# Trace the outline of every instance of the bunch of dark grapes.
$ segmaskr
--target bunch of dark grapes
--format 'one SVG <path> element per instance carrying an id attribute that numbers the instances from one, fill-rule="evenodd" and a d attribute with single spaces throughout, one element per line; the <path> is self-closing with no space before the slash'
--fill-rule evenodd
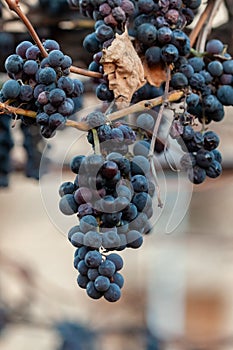
<path id="1" fill-rule="evenodd" d="M 191 56 L 187 59 L 183 59 L 181 64 L 177 65 L 176 69 L 171 80 L 171 85 L 174 89 L 189 88 L 189 93 L 186 99 L 187 107 L 187 112 L 191 114 L 202 123 L 208 124 L 212 121 L 218 122 L 222 120 L 224 116 L 224 106 L 228 106 L 233 105 L 233 60 L 230 55 L 224 52 L 225 50 L 223 43 L 216 39 L 214 39 L 207 42 L 205 52 L 202 57 L 195 56 Z"/>
<path id="2" fill-rule="evenodd" d="M 171 87 L 175 89 L 186 89 L 187 93 L 185 98 L 184 113 L 174 120 L 171 130 L 171 136 L 180 142 L 184 151 L 187 152 L 181 159 L 181 166 L 188 171 L 188 176 L 191 181 L 196 184 L 200 184 L 205 180 L 206 176 L 215 178 L 221 174 L 222 170 L 222 157 L 220 153 L 217 149 L 220 141 L 216 133 L 209 130 L 205 130 L 207 125 L 212 122 L 221 122 L 225 115 L 224 106 L 228 106 L 233 105 L 233 58 L 226 52 L 226 48 L 222 42 L 217 39 L 207 40 L 205 51 L 201 56 L 190 56 L 183 59 L 176 64 L 171 80 Z M 193 126 L 198 120 L 202 125 L 202 131 L 194 130 Z"/>
<path id="3" fill-rule="evenodd" d="M 59 193 L 61 197 L 59 204 L 60 211 L 66 215 L 78 214 L 79 225 L 73 227 L 68 234 L 69 239 L 74 246 L 78 248 L 74 266 L 79 270 L 78 284 L 85 289 L 90 297 L 97 299 L 103 296 L 109 301 L 117 301 L 121 294 L 120 289 L 123 285 L 123 278 L 118 272 L 123 266 L 122 260 L 116 253 L 107 255 L 109 251 L 115 250 L 120 251 L 126 248 L 139 248 L 143 242 L 143 235 L 149 233 L 151 228 L 149 221 L 153 214 L 152 198 L 156 189 L 150 178 L 150 164 L 148 159 L 141 155 L 131 155 L 113 151 L 109 145 L 113 143 L 113 149 L 118 141 L 114 142 L 114 133 L 111 133 L 111 142 L 107 136 L 106 140 L 108 147 L 104 146 L 104 134 L 102 134 L 103 154 L 94 154 L 87 156 L 80 155 L 73 158 L 70 167 L 76 176 L 73 182 L 65 182 L 60 186 Z M 102 126 L 107 126 L 108 130 L 116 132 L 116 140 L 118 136 L 119 129 L 127 132 L 121 143 L 131 143 L 135 136 L 133 130 L 123 124 L 109 129 L 107 124 L 96 126 L 95 121 L 105 120 L 104 114 L 101 116 L 101 112 L 93 112 L 86 119 L 92 121 L 92 133 L 94 129 L 98 138 Z M 95 150 L 97 145 L 94 143 Z"/>
<path id="4" fill-rule="evenodd" d="M 192 125 L 184 123 L 182 116 L 180 118 L 175 120 L 173 124 L 172 132 L 170 133 L 173 138 L 177 139 L 183 150 L 185 152 L 180 161 L 181 168 L 187 172 L 189 180 L 195 184 L 201 184 L 205 180 L 207 176 L 211 178 L 215 178 L 222 174 L 222 158 L 221 154 L 217 148 L 219 146 L 220 140 L 217 134 L 210 130 L 202 132 L 193 130 Z"/>
<path id="5" fill-rule="evenodd" d="M 194 13 L 201 4 L 200 0 L 187 1 L 177 0 L 165 0 L 161 1 L 147 0 L 139 0 L 134 2 L 129 0 L 115 0 L 103 1 L 79 0 L 79 8 L 82 14 L 90 17 L 95 20 L 94 32 L 87 35 L 82 44 L 86 50 L 94 55 L 93 60 L 89 66 L 89 70 L 103 73 L 103 68 L 100 62 L 102 54 L 101 50 L 109 46 L 114 39 L 116 33 L 122 33 L 125 29 L 125 23 L 129 24 L 130 35 L 135 38 L 134 42 L 135 48 L 140 57 L 143 57 L 149 68 L 155 68 L 158 64 L 163 66 L 173 64 L 190 54 L 190 42 L 189 38 L 185 32 L 185 27 L 192 23 L 194 17 Z M 163 94 L 163 87 L 156 88 L 147 83 L 146 86 L 142 88 L 134 94 L 132 101 L 134 103 L 144 99 L 152 98 Z M 108 81 L 105 76 L 96 89 L 96 95 L 100 100 L 109 102 L 113 101 L 114 97 L 112 92 L 108 86 Z"/>
<path id="6" fill-rule="evenodd" d="M 66 120 L 73 114 L 75 106 L 74 100 L 83 93 L 83 83 L 77 79 L 71 79 L 69 76 L 72 61 L 70 57 L 62 53 L 59 45 L 56 41 L 48 39 L 43 42 L 44 47 L 48 53 L 47 57 L 43 58 L 37 45 L 33 45 L 30 41 L 22 41 L 16 48 L 16 53 L 9 56 L 5 62 L 5 68 L 8 74 L 11 79 L 4 83 L 0 92 L 0 98 L 2 102 L 11 101 L 11 105 L 18 106 L 27 110 L 31 110 L 36 112 L 36 121 L 41 127 L 41 133 L 43 137 L 49 138 L 55 135 L 57 129 L 60 125 L 65 124 Z M 23 116 L 19 118 L 26 124 L 36 123 L 32 118 Z"/>
<path id="7" fill-rule="evenodd" d="M 10 152 L 13 146 L 13 141 L 11 135 L 10 129 L 11 117 L 8 115 L 1 115 L 0 120 L 0 187 L 7 187 L 9 183 L 9 175 L 11 168 L 10 156 Z"/>
<path id="8" fill-rule="evenodd" d="M 89 248 L 85 246 L 82 246 L 76 249 L 74 259 L 74 266 L 79 272 L 77 279 L 77 283 L 81 288 L 86 289 L 87 295 L 93 299 L 99 299 L 103 297 L 110 302 L 115 302 L 120 299 L 121 295 L 121 289 L 124 283 L 124 278 L 119 272 L 123 266 L 123 260 L 120 255 L 114 253 L 108 254 L 110 255 L 101 254 L 100 251 L 92 248 Z"/>
<path id="9" fill-rule="evenodd" d="M 130 0 L 93 0 L 79 0 L 81 1 L 70 0 L 68 2 L 71 8 L 78 8 L 81 14 L 92 18 L 95 22 L 94 31 L 86 36 L 83 42 L 83 48 L 93 55 L 93 59 L 88 68 L 91 71 L 103 73 L 103 68 L 100 62 L 102 55 L 102 49 L 108 47 L 114 39 L 116 33 L 121 33 L 125 30 L 125 25 L 131 17 L 132 18 L 136 11 L 134 2 Z M 101 101 L 111 102 L 114 98 L 113 92 L 108 88 L 108 79 L 104 76 L 101 81 L 97 80 L 96 95 Z"/>
<path id="10" fill-rule="evenodd" d="M 95 140 L 94 131 L 96 134 L 101 153 L 103 154 L 107 154 L 111 152 L 117 152 L 121 154 L 127 154 L 129 150 L 129 145 L 133 144 L 136 140 L 136 136 L 133 130 L 127 125 L 120 122 L 112 123 L 106 123 L 106 119 L 104 115 L 100 112 L 94 112 L 89 114 L 85 121 L 92 127 L 89 131 L 87 136 L 88 142 L 92 144 L 94 151 L 95 149 Z M 97 121 L 99 126 L 95 127 Z"/>
<path id="11" fill-rule="evenodd" d="M 149 67 L 153 67 L 160 63 L 170 64 L 176 62 L 180 57 L 188 55 L 190 51 L 190 41 L 184 29 L 187 25 L 191 24 L 194 18 L 194 12 L 200 5 L 202 1 L 196 1 L 166 0 L 162 1 L 144 0 L 137 0 L 137 14 L 134 19 L 134 30 L 135 36 L 138 42 L 138 46 L 137 50 L 140 55 L 145 55 L 145 59 Z"/>
<path id="12" fill-rule="evenodd" d="M 86 38 L 86 44 L 90 42 L 91 46 L 90 52 L 93 52 L 95 45 L 96 47 L 107 40 L 112 39 L 112 37 L 106 37 L 109 36 L 106 31 L 110 30 L 111 28 L 123 30 L 124 25 L 130 16 L 132 16 L 135 12 L 135 7 L 134 3 L 130 0 L 93 0 L 95 1 L 87 0 L 82 0 L 78 1 L 74 0 L 68 0 L 68 4 L 73 8 L 79 9 L 80 13 L 85 16 L 92 18 L 96 21 L 95 31 Z M 105 24 L 105 30 L 97 31 L 98 26 Z"/>

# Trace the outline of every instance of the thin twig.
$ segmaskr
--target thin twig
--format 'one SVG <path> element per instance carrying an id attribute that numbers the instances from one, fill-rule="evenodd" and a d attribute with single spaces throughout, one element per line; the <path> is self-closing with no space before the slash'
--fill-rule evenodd
<path id="1" fill-rule="evenodd" d="M 0 110 L 2 114 L 5 113 L 7 114 L 8 113 L 16 115 L 22 115 L 26 117 L 35 118 L 37 113 L 34 111 L 30 110 L 26 110 L 22 108 L 11 106 L 9 104 L 0 102 Z"/>
<path id="2" fill-rule="evenodd" d="M 162 104 L 159 111 L 154 127 L 150 146 L 149 155 L 148 155 L 150 162 L 152 174 L 154 178 L 156 186 L 157 195 L 158 205 L 162 209 L 163 205 L 160 195 L 160 188 L 154 163 L 154 150 L 155 144 L 158 134 L 159 129 L 162 119 L 166 103 L 169 101 L 169 87 L 171 72 L 170 68 L 167 64 L 166 71 L 166 80 L 164 94 L 162 97 Z"/>
<path id="3" fill-rule="evenodd" d="M 170 68 L 171 67 L 167 66 L 166 71 L 166 82 L 165 87 L 164 94 L 165 95 L 161 96 L 162 100 L 162 104 L 159 111 L 154 127 L 151 142 L 149 155 L 153 157 L 155 144 L 157 138 L 159 129 L 163 115 L 163 114 L 165 107 L 165 102 L 166 104 L 169 100 L 169 89 L 170 75 L 171 73 Z"/>
<path id="4" fill-rule="evenodd" d="M 210 4 L 212 5 L 211 10 L 209 14 L 208 18 L 204 24 L 199 35 L 196 48 L 199 52 L 203 52 L 205 51 L 205 47 L 208 35 L 209 35 L 213 25 L 213 21 L 219 10 L 220 5 L 222 4 L 224 0 L 211 0 Z"/>
<path id="5" fill-rule="evenodd" d="M 163 102 L 163 95 L 154 99 L 141 101 L 133 105 L 112 113 L 108 115 L 108 120 L 113 121 L 119 119 L 129 114 L 142 111 L 146 109 L 150 109 L 157 106 L 161 105 Z M 16 115 L 21 115 L 27 117 L 36 118 L 37 112 L 29 110 L 24 110 L 26 109 L 10 106 L 9 104 L 0 102 L 0 109 L 1 113 L 8 113 Z M 71 120 L 67 120 L 65 126 L 72 127 L 82 131 L 88 131 L 91 127 L 84 121 L 79 122 Z M 168 102 L 177 102 L 180 98 L 184 96 L 184 92 L 179 90 L 168 93 L 167 98 Z"/>
<path id="6" fill-rule="evenodd" d="M 31 23 L 27 17 L 21 9 L 19 4 L 19 0 L 5 0 L 8 6 L 11 11 L 15 12 L 22 21 L 26 27 L 35 43 L 36 43 L 42 54 L 44 58 L 45 57 L 48 55 L 47 52 L 41 42 L 41 41 L 38 36 Z"/>
<path id="7" fill-rule="evenodd" d="M 141 101 L 135 104 L 120 110 L 112 113 L 108 115 L 108 118 L 112 121 L 119 119 L 129 114 L 130 114 L 146 110 L 149 110 L 154 107 L 158 106 L 162 104 L 164 100 L 164 96 L 160 96 L 153 99 Z M 175 102 L 177 101 L 184 96 L 184 92 L 182 91 L 176 90 L 169 93 L 167 98 L 169 102 Z"/>
<path id="8" fill-rule="evenodd" d="M 159 208 L 162 208 L 163 207 L 163 203 L 161 199 L 161 196 L 159 183 L 158 179 L 157 174 L 154 163 L 154 154 L 150 159 L 151 170 L 153 178 L 154 178 L 156 189 L 158 205 Z"/>
<path id="9" fill-rule="evenodd" d="M 47 57 L 49 55 L 48 54 L 43 45 L 40 39 L 32 25 L 28 18 L 24 13 L 20 7 L 19 2 L 19 0 L 5 0 L 10 10 L 16 13 L 21 20 L 23 22 L 32 38 L 37 45 L 43 57 Z M 94 78 L 102 78 L 102 74 L 98 72 L 95 72 L 80 68 L 81 67 L 71 66 L 70 71 L 77 74 Z"/>
<path id="10" fill-rule="evenodd" d="M 101 153 L 100 148 L 100 144 L 97 131 L 98 130 L 94 129 L 92 130 L 94 142 L 94 148 L 95 154 L 100 155 Z"/>
<path id="11" fill-rule="evenodd" d="M 214 6 L 215 0 L 209 0 L 207 5 L 205 9 L 202 13 L 197 23 L 191 33 L 189 37 L 190 39 L 190 43 L 191 47 L 193 47 L 196 41 L 199 34 L 203 28 L 203 27 L 208 20 L 212 11 Z"/>

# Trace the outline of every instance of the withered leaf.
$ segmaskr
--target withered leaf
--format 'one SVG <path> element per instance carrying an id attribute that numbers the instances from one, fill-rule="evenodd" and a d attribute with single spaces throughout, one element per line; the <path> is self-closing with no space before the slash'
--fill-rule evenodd
<path id="1" fill-rule="evenodd" d="M 161 84 L 166 81 L 166 70 L 164 66 L 161 62 L 158 63 L 152 67 L 149 67 L 145 59 L 142 59 L 144 70 L 145 79 L 152 85 L 158 87 L 160 87 Z"/>
<path id="2" fill-rule="evenodd" d="M 108 76 L 109 84 L 109 88 L 114 92 L 115 101 L 119 108 L 123 108 L 129 105 L 132 98 L 133 93 L 145 84 L 147 82 L 144 78 L 144 71 L 142 63 L 131 41 L 127 31 L 122 34 L 117 34 L 111 45 L 107 48 L 103 50 L 103 55 L 100 62 L 103 64 L 104 73 Z"/>

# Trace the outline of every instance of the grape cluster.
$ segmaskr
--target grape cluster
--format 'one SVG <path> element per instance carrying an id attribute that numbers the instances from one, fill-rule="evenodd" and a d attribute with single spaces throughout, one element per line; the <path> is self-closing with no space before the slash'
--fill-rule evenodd
<path id="1" fill-rule="evenodd" d="M 0 92 L 0 98 L 2 102 L 6 102 L 10 101 L 11 105 L 35 111 L 36 113 L 36 121 L 41 127 L 41 133 L 46 139 L 54 136 L 57 128 L 66 122 L 66 119 L 73 115 L 75 104 L 74 100 L 83 93 L 83 83 L 77 79 L 71 79 L 69 75 L 72 62 L 71 58 L 67 55 L 63 54 L 58 43 L 53 40 L 48 39 L 43 42 L 44 49 L 48 52 L 48 56 L 43 58 L 37 45 L 33 45 L 30 41 L 22 41 L 16 48 L 16 52 L 8 57 L 5 62 L 5 68 L 8 74 L 11 79 L 4 83 Z M 33 119 L 23 116 L 21 118 L 25 124 L 35 123 Z"/>
<path id="2" fill-rule="evenodd" d="M 10 127 L 11 118 L 7 115 L 1 115 L 0 120 L 0 187 L 7 187 L 9 183 L 9 179 L 8 176 L 11 169 L 10 158 L 10 150 L 12 149 L 13 145 L 13 141 L 11 136 Z"/>
<path id="3" fill-rule="evenodd" d="M 98 120 L 98 124 L 101 124 L 101 118 L 104 124 L 98 126 L 94 128 L 95 132 L 97 133 L 98 141 L 100 148 L 101 154 L 107 154 L 111 152 L 117 152 L 123 154 L 127 154 L 129 150 L 129 145 L 133 144 L 136 140 L 136 136 L 133 130 L 127 125 L 120 122 L 112 123 L 105 123 L 106 120 L 105 116 L 100 112 L 93 112 L 88 115 L 88 118 L 85 118 L 85 121 L 90 125 L 95 126 L 96 121 Z M 87 137 L 89 143 L 92 144 L 94 151 L 95 149 L 95 141 L 93 133 L 93 128 L 89 130 Z"/>
<path id="4" fill-rule="evenodd" d="M 87 295 L 93 299 L 98 299 L 103 296 L 107 301 L 111 302 L 115 302 L 120 299 L 121 295 L 121 289 L 124 283 L 124 278 L 119 272 L 123 266 L 123 260 L 120 255 L 115 253 L 111 253 L 108 255 L 101 254 L 98 250 L 94 249 L 90 249 L 86 246 L 82 246 L 77 248 L 75 252 L 74 262 L 74 266 L 78 271 L 79 273 L 77 278 L 77 282 L 80 287 L 86 290 Z M 74 236 L 73 241 L 71 236 L 72 243 L 75 244 L 75 238 Z"/>
<path id="5" fill-rule="evenodd" d="M 114 250 L 120 251 L 127 248 L 139 249 L 143 242 L 143 235 L 149 233 L 151 228 L 149 220 L 153 214 L 152 198 L 155 191 L 154 183 L 149 179 L 150 173 L 150 162 L 144 155 L 133 155 L 129 157 L 129 153 L 113 151 L 116 143 L 112 131 L 116 130 L 116 138 L 118 138 L 118 130 L 128 131 L 121 142 L 127 146 L 135 139 L 134 131 L 127 126 L 122 124 L 117 127 L 110 128 L 112 138 L 106 140 L 108 147 L 104 146 L 104 134 L 100 134 L 102 127 L 109 124 L 103 124 L 93 127 L 91 133 L 94 129 L 97 135 L 102 135 L 102 154 L 93 154 L 88 156 L 78 155 L 71 160 L 70 168 L 76 175 L 73 182 L 68 181 L 61 184 L 59 191 L 60 197 L 59 207 L 62 213 L 66 215 L 78 214 L 79 225 L 73 227 L 68 234 L 70 240 L 73 245 L 86 251 L 97 251 L 99 256 L 98 269 L 98 280 L 104 280 L 110 288 L 103 294 L 107 300 L 112 301 L 112 293 L 120 297 L 119 287 L 113 277 L 118 268 L 112 268 L 112 274 L 108 275 L 101 273 L 103 264 L 113 265 L 108 257 L 100 259 L 101 251 L 108 252 Z M 84 283 L 88 295 L 94 298 L 102 296 L 96 287 L 94 282 L 88 276 L 88 272 L 83 273 L 78 269 L 81 275 L 78 280 L 78 284 Z M 96 121 L 105 120 L 104 114 L 101 116 L 101 112 L 93 112 L 86 119 L 91 120 L 94 126 Z M 106 280 L 103 276 L 110 278 L 110 285 Z M 113 143 L 113 149 L 109 146 Z M 86 269 L 91 266 L 86 265 Z"/>
<path id="6" fill-rule="evenodd" d="M 222 120 L 224 116 L 224 106 L 228 106 L 233 105 L 233 59 L 226 53 L 224 53 L 224 46 L 222 42 L 216 39 L 212 39 L 206 43 L 206 51 L 202 57 L 192 56 L 179 62 L 171 80 L 171 85 L 174 89 L 187 88 L 189 87 L 190 92 L 186 99 L 187 107 L 187 112 L 191 114 L 202 123 L 208 124 L 212 121 L 218 122 Z"/>
<path id="7" fill-rule="evenodd" d="M 93 60 L 89 66 L 89 70 L 103 73 L 103 68 L 100 62 L 102 54 L 101 50 L 110 45 L 115 36 L 115 32 L 123 32 L 126 21 L 130 21 L 132 28 L 130 33 L 135 39 L 135 48 L 139 56 L 144 56 L 147 63 L 150 68 L 155 67 L 158 63 L 169 64 L 176 62 L 180 57 L 184 57 L 190 53 L 190 41 L 187 35 L 184 31 L 184 27 L 192 22 L 194 15 L 194 11 L 200 6 L 201 1 L 197 0 L 193 1 L 169 0 L 158 1 L 148 0 L 140 0 L 135 2 L 128 0 L 91 1 L 86 0 L 81 0 L 79 3 L 81 13 L 92 18 L 96 21 L 93 33 L 87 35 L 82 44 L 86 50 L 94 55 Z M 155 97 L 154 94 L 161 95 L 164 89 L 157 89 L 148 84 L 147 87 L 143 88 L 133 96 L 132 104 L 133 103 L 143 99 Z M 96 88 L 96 95 L 100 100 L 111 102 L 113 99 L 112 91 L 108 89 L 108 82 L 106 77 Z M 153 95 L 152 97 L 147 95 Z"/>
<path id="8" fill-rule="evenodd" d="M 181 159 L 181 167 L 188 171 L 188 176 L 191 181 L 196 184 L 202 183 L 206 177 L 215 178 L 221 174 L 222 170 L 221 164 L 222 160 L 221 154 L 217 149 L 220 141 L 218 135 L 214 132 L 210 130 L 206 131 L 206 125 L 212 122 L 220 122 L 225 116 L 224 106 L 228 106 L 233 105 L 233 59 L 226 51 L 224 44 L 218 38 L 207 41 L 204 53 L 200 56 L 191 55 L 187 58 L 183 58 L 176 63 L 170 83 L 173 89 L 185 89 L 187 92 L 184 107 L 184 113 L 176 116 L 171 128 L 170 135 L 178 140 L 181 145 L 182 149 L 186 152 Z M 202 131 L 197 131 L 194 126 L 198 120 L 202 125 Z"/>
<path id="9" fill-rule="evenodd" d="M 161 1 L 145 0 L 139 0 L 137 3 L 137 14 L 134 19 L 134 34 L 139 44 L 137 50 L 140 55 L 145 55 L 145 59 L 149 67 L 153 67 L 160 63 L 170 64 L 176 62 L 180 57 L 185 56 L 190 53 L 190 41 L 187 35 L 184 31 L 185 26 L 191 24 L 194 18 L 193 10 L 196 10 L 200 5 L 202 1 L 197 1 L 165 0 Z"/>
<path id="10" fill-rule="evenodd" d="M 210 130 L 203 132 L 197 131 L 189 124 L 184 122 L 183 115 L 179 115 L 177 119 L 173 123 L 170 134 L 174 139 L 176 139 L 185 153 L 181 158 L 180 161 L 181 168 L 187 172 L 189 180 L 195 184 L 201 184 L 205 180 L 207 176 L 211 178 L 215 178 L 219 176 L 222 172 L 222 158 L 221 154 L 217 148 L 219 146 L 220 140 L 218 136 L 215 132 Z"/>
<path id="11" fill-rule="evenodd" d="M 99 24 L 104 24 L 109 27 L 109 31 L 111 28 L 123 30 L 123 27 L 129 17 L 133 15 L 135 11 L 134 3 L 130 0 L 93 0 L 95 1 L 87 0 L 82 0 L 78 1 L 74 0 L 68 0 L 68 4 L 72 7 L 79 8 L 80 13 L 85 16 L 90 17 L 95 20 Z M 101 33 L 97 32 L 91 34 L 91 42 L 102 42 L 107 40 L 105 32 L 101 30 Z"/>

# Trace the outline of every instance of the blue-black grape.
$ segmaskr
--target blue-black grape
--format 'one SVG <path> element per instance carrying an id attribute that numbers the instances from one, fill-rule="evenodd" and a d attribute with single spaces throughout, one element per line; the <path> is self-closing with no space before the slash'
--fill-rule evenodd
<path id="1" fill-rule="evenodd" d="M 206 51 L 211 54 L 221 54 L 224 48 L 224 46 L 222 42 L 220 40 L 216 39 L 212 39 L 208 41 L 207 40 L 206 47 Z"/>
<path id="2" fill-rule="evenodd" d="M 104 276 L 100 275 L 102 276 L 99 276 L 95 279 L 94 284 L 95 287 L 97 291 L 101 292 L 105 292 L 109 289 L 110 285 L 110 281 L 108 277 Z"/>
<path id="3" fill-rule="evenodd" d="M 77 203 L 75 202 L 73 194 L 65 194 L 60 200 L 59 204 L 59 208 L 63 214 L 68 215 L 72 215 L 78 211 Z"/>
<path id="4" fill-rule="evenodd" d="M 111 302 L 115 302 L 119 300 L 121 296 L 121 291 L 119 286 L 115 283 L 111 283 L 109 288 L 108 289 L 104 294 L 104 298 L 108 301 Z"/>
<path id="5" fill-rule="evenodd" d="M 96 268 L 100 265 L 102 260 L 102 256 L 100 252 L 96 250 L 90 250 L 92 251 L 88 251 L 84 259 L 85 259 L 85 263 L 87 267 L 92 268 Z"/>
<path id="6" fill-rule="evenodd" d="M 5 99 L 15 99 L 19 96 L 20 92 L 20 84 L 15 80 L 7 80 L 3 85 L 1 90 L 2 94 L 3 95 Z"/>
<path id="7" fill-rule="evenodd" d="M 196 165 L 192 168 L 188 169 L 188 174 L 189 180 L 195 184 L 200 184 L 204 181 L 206 177 L 206 173 L 205 169 L 202 168 L 197 165 Z"/>
<path id="8" fill-rule="evenodd" d="M 157 31 L 156 27 L 151 24 L 147 23 L 142 23 L 137 29 L 137 37 L 139 41 L 148 46 L 152 46 L 156 41 L 157 35 Z"/>
<path id="9" fill-rule="evenodd" d="M 172 44 L 167 44 L 163 46 L 161 50 L 161 57 L 164 62 L 168 64 L 170 64 L 178 60 L 179 54 L 178 49 Z"/>
<path id="10" fill-rule="evenodd" d="M 215 178 L 221 175 L 222 171 L 222 167 L 220 163 L 218 161 L 214 160 L 206 170 L 206 175 L 211 178 Z"/>
<path id="11" fill-rule="evenodd" d="M 62 198 L 65 194 L 72 194 L 74 191 L 75 187 L 73 183 L 74 182 L 67 181 L 63 183 L 62 183 L 59 188 L 59 194 Z"/>

